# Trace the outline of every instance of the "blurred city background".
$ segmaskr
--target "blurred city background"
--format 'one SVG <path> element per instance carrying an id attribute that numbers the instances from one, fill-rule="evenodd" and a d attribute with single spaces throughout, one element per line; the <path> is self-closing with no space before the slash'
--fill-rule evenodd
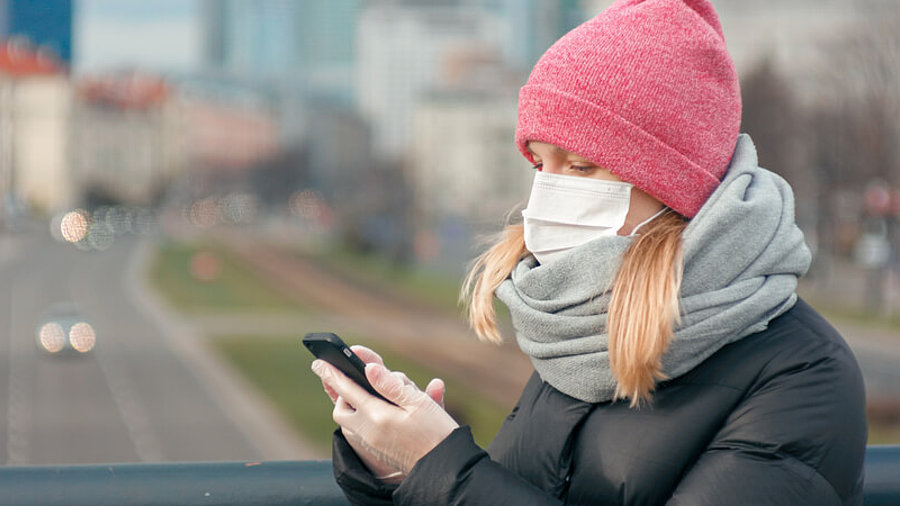
<path id="1" fill-rule="evenodd" d="M 390 367 L 405 370 L 420 384 L 435 375 L 448 380 L 448 409 L 486 445 L 511 407 L 531 368 L 512 342 L 500 347 L 478 344 L 464 323 L 456 298 L 466 265 L 527 200 L 532 171 L 513 145 L 518 91 L 534 62 L 553 41 L 612 2 L 597 0 L 0 0 L 0 463 L 14 465 L 149 461 L 303 459 L 329 456 L 330 404 L 308 368 L 311 358 L 298 344 L 304 332 L 332 331 L 381 351 Z M 900 442 L 900 4 L 892 0 L 714 0 L 743 84 L 743 130 L 754 136 L 762 165 L 785 176 L 797 191 L 797 217 L 816 258 L 800 292 L 841 330 L 858 356 L 867 382 L 871 443 Z"/>

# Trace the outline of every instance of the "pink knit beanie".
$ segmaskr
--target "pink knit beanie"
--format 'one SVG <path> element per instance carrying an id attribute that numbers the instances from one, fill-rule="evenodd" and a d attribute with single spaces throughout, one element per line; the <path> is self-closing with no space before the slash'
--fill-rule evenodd
<path id="1" fill-rule="evenodd" d="M 618 0 L 602 13 L 569 32 L 546 51 L 535 66 L 525 86 L 520 91 L 516 141 L 520 152 L 534 162 L 526 147 L 528 141 L 543 141 L 571 151 L 605 168 L 689 218 L 694 216 L 722 179 L 735 148 L 741 117 L 740 89 L 733 61 L 728 53 L 717 14 L 708 0 Z"/>

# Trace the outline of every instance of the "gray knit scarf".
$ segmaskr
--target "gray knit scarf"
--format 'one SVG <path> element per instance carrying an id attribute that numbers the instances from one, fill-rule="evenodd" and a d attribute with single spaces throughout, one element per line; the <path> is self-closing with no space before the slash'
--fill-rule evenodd
<path id="1" fill-rule="evenodd" d="M 680 302 L 681 319 L 662 361 L 663 371 L 670 379 L 685 374 L 723 346 L 766 328 L 769 321 L 794 306 L 798 278 L 806 272 L 812 257 L 795 222 L 793 194 L 788 184 L 775 174 L 758 167 L 755 147 L 748 136 L 741 135 L 725 179 L 687 226 L 683 236 L 684 271 Z M 531 255 L 520 262 L 496 294 L 509 307 L 519 346 L 529 356 L 541 378 L 563 393 L 587 402 L 604 402 L 612 399 L 616 384 L 608 363 L 606 324 L 611 282 L 631 237 L 607 237 L 582 245 L 552 264 L 539 265 Z"/>

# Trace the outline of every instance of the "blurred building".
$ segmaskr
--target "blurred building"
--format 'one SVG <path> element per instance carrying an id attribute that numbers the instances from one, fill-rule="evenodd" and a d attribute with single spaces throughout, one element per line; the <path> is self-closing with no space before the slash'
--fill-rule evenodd
<path id="1" fill-rule="evenodd" d="M 366 4 L 359 20 L 357 36 L 357 108 L 371 126 L 374 157 L 402 166 L 409 190 L 410 242 L 417 261 L 439 266 L 460 266 L 471 257 L 473 237 L 487 230 L 495 230 L 508 212 L 526 197 L 532 178 L 514 144 L 518 88 L 523 84 L 533 62 L 559 37 L 584 20 L 580 2 L 576 0 L 374 0 Z"/>
<path id="2" fill-rule="evenodd" d="M 89 200 L 95 199 L 102 203 L 120 203 L 145 206 L 154 204 L 174 177 L 185 168 L 185 134 L 182 115 L 171 87 L 159 77 L 134 72 L 85 78 L 78 83 L 72 149 L 73 175 Z"/>
<path id="3" fill-rule="evenodd" d="M 435 91 L 420 101 L 415 111 L 411 163 L 416 169 L 411 175 L 419 209 L 425 217 L 455 216 L 470 222 L 482 222 L 499 223 L 507 212 L 526 198 L 531 184 L 531 169 L 514 145 L 515 119 L 518 105 L 514 95 L 488 92 L 479 93 L 447 91 Z"/>
<path id="4" fill-rule="evenodd" d="M 739 74 L 743 76 L 763 60 L 768 59 L 772 61 L 793 80 L 804 87 L 816 87 L 816 80 L 821 80 L 823 70 L 822 66 L 827 64 L 827 44 L 829 40 L 834 41 L 862 16 L 880 3 L 888 3 L 894 0 L 757 0 L 750 2 L 743 0 L 711 0 L 720 17 L 729 50 L 735 61 Z M 612 4 L 614 0 L 585 0 L 585 9 L 587 16 L 593 16 Z"/>
<path id="5" fill-rule="evenodd" d="M 309 121 L 317 126 L 309 132 L 306 162 L 308 166 L 308 183 L 321 191 L 330 199 L 340 200 L 348 207 L 359 207 L 372 209 L 372 204 L 368 204 L 373 196 L 365 182 L 370 179 L 375 168 L 375 164 L 370 155 L 370 130 L 362 120 L 350 111 L 319 105 L 312 108 Z M 348 195 L 354 189 L 369 195 Z"/>
<path id="6" fill-rule="evenodd" d="M 204 37 L 204 59 L 210 70 L 230 76 L 272 84 L 277 91 L 323 97 L 348 103 L 352 100 L 355 23 L 361 0 L 307 0 L 300 2 L 289 0 L 205 0 L 203 17 Z"/>
<path id="7" fill-rule="evenodd" d="M 0 0 L 0 40 L 18 36 L 26 38 L 42 51 L 50 51 L 67 66 L 71 65 L 72 59 L 72 44 L 73 4 L 72 0 Z"/>
<path id="8" fill-rule="evenodd" d="M 358 109 L 373 128 L 373 143 L 377 156 L 389 159 L 397 159 L 403 156 L 411 137 L 413 108 L 416 101 L 441 83 L 444 78 L 445 63 L 452 55 L 461 51 L 494 54 L 503 47 L 501 20 L 476 6 L 451 2 L 407 2 L 383 0 L 368 3 L 360 16 L 357 35 L 358 53 L 356 80 L 357 85 Z"/>
<path id="9" fill-rule="evenodd" d="M 63 209 L 71 203 L 76 192 L 70 177 L 69 166 L 69 133 L 71 113 L 71 87 L 63 64 L 49 55 L 38 51 L 23 39 L 15 39 L 0 43 L 0 192 L 5 208 L 10 201 L 23 202 L 34 212 L 51 213 Z"/>
<path id="10" fill-rule="evenodd" d="M 478 0 L 488 11 L 499 16 L 503 23 L 503 42 L 504 58 L 507 64 L 516 70 L 528 72 L 547 48 L 563 35 L 586 20 L 586 13 L 581 0 Z"/>
<path id="11" fill-rule="evenodd" d="M 167 198 L 197 199 L 247 188 L 253 171 L 276 157 L 281 147 L 276 120 L 270 106 L 253 94 L 205 82 L 183 82 L 177 87 L 158 76 L 129 71 L 84 79 L 79 83 L 73 133 L 74 175 L 88 197 L 102 203 L 124 203 L 134 205 L 154 205 Z"/>
<path id="12" fill-rule="evenodd" d="M 223 100 L 219 97 L 190 94 L 182 97 L 183 129 L 188 174 L 186 179 L 194 196 L 232 190 L 236 187 L 244 187 L 252 177 L 252 173 L 279 154 L 281 146 L 277 121 L 274 113 L 267 104 L 252 99 L 238 100 Z"/>
<path id="13" fill-rule="evenodd" d="M 446 60 L 443 83 L 419 98 L 414 105 L 410 165 L 415 169 L 410 172 L 416 194 L 421 196 L 417 209 L 430 216 L 452 215 L 473 222 L 486 221 L 495 222 L 526 195 L 531 183 L 527 163 L 518 152 L 514 142 L 520 74 L 503 68 L 498 57 L 493 58 L 483 53 L 469 53 L 461 52 Z"/>
<path id="14" fill-rule="evenodd" d="M 314 127 L 308 133 L 304 165 L 309 186 L 320 192 L 326 201 L 334 208 L 337 231 L 344 239 L 360 249 L 377 249 L 394 256 L 405 240 L 406 214 L 409 197 L 401 166 L 381 163 L 371 155 L 371 129 L 358 115 L 346 109 L 313 105 L 308 119 Z"/>
<path id="15" fill-rule="evenodd" d="M 517 94 L 522 74 L 502 67 L 499 55 L 461 52 L 446 60 L 443 84 L 433 88 L 416 102 L 413 114 L 408 176 L 414 197 L 415 253 L 420 261 L 459 267 L 472 257 L 474 236 L 497 231 L 511 210 L 524 203 L 531 185 L 532 172 L 514 144 L 517 109 Z"/>
<path id="16" fill-rule="evenodd" d="M 823 68 L 827 63 L 828 44 L 838 40 L 858 20 L 865 9 L 859 8 L 872 0 L 795 0 L 791 2 L 780 2 L 768 0 L 751 4 L 734 0 L 720 0 L 717 5 L 729 49 L 733 56 L 740 75 L 744 76 L 751 71 L 764 59 L 772 60 L 779 72 L 784 72 L 796 85 L 808 89 L 817 87 L 817 81 L 822 79 L 822 71 L 834 71 Z"/>

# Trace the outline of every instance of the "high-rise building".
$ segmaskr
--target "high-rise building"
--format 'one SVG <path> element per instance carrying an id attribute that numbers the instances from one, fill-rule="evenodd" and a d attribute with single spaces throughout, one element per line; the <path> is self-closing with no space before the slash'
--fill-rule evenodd
<path id="1" fill-rule="evenodd" d="M 260 1 L 238 0 L 208 0 L 205 4 L 204 24 L 206 28 L 205 50 L 207 63 L 219 70 L 236 75 L 248 74 L 263 78 L 286 75 L 290 73 L 292 63 L 296 61 L 295 45 L 291 19 L 295 8 L 290 0 L 268 0 Z"/>
<path id="2" fill-rule="evenodd" d="M 467 6 L 422 4 L 411 2 L 385 2 L 371 2 L 361 15 L 357 35 L 359 53 L 355 78 L 357 83 L 357 105 L 364 118 L 373 125 L 373 142 L 377 154 L 389 158 L 399 158 L 405 151 L 412 132 L 412 112 L 418 100 L 430 90 L 446 82 L 453 70 L 453 61 L 462 55 L 475 53 L 489 55 L 496 52 L 501 45 L 498 27 L 500 23 L 495 16 L 488 16 L 480 9 Z"/>
<path id="3" fill-rule="evenodd" d="M 352 95 L 352 77 L 355 43 L 355 23 L 361 0 L 308 0 L 301 2 L 289 0 L 206 0 L 203 13 L 204 36 L 204 60 L 210 69 L 235 78 L 268 82 L 282 87 L 289 86 L 300 92 L 329 96 L 349 103 Z"/>
<path id="4" fill-rule="evenodd" d="M 476 0 L 489 11 L 497 13 L 506 22 L 504 48 L 506 60 L 514 68 L 521 71 L 528 71 L 548 47 L 563 35 L 586 19 L 586 15 L 580 0 Z"/>
<path id="5" fill-rule="evenodd" d="M 4 39 L 17 36 L 26 38 L 40 50 L 50 50 L 63 62 L 70 66 L 72 59 L 72 42 L 73 4 L 72 0 L 0 0 L 0 39 Z"/>

